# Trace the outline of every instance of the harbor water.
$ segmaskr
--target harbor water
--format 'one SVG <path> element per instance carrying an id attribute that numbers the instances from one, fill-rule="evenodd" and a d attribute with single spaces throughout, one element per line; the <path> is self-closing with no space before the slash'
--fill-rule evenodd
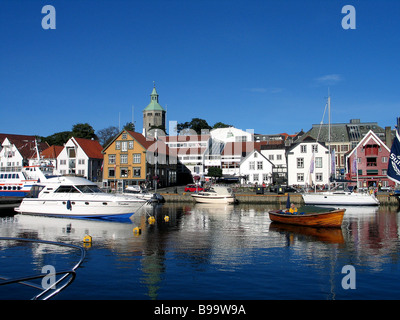
<path id="1" fill-rule="evenodd" d="M 86 254 L 73 282 L 52 299 L 57 300 L 127 300 L 273 300 L 280 299 L 329 300 L 400 299 L 400 263 L 399 210 L 395 207 L 361 207 L 347 208 L 341 229 L 323 229 L 289 226 L 271 223 L 267 210 L 277 209 L 272 205 L 219 205 L 176 203 L 165 203 L 145 206 L 128 221 L 106 221 L 53 218 L 14 214 L 3 211 L 0 220 L 0 237 L 25 238 L 59 242 L 83 246 Z M 2 240 L 0 244 L 0 278 L 15 278 L 43 272 L 43 266 L 52 266 L 56 270 L 62 270 L 76 264 L 80 254 L 69 248 L 53 246 L 47 244 Z M 0 285 L 0 299 L 29 299 L 35 294 L 34 289 L 18 284 Z M 86 235 L 90 235 L 92 241 L 87 243 L 82 242 Z M 155 216 L 155 221 L 148 220 L 149 216 Z"/>

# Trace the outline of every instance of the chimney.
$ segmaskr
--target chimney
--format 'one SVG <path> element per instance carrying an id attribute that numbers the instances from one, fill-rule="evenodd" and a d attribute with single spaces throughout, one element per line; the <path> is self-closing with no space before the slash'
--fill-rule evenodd
<path id="1" fill-rule="evenodd" d="M 385 142 L 386 146 L 390 149 L 392 145 L 392 138 L 391 131 L 391 127 L 389 126 L 390 127 L 385 127 Z"/>

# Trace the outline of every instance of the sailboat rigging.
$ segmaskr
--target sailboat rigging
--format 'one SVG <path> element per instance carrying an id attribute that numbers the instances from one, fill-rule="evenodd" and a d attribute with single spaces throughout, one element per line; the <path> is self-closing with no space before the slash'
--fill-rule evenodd
<path id="1" fill-rule="evenodd" d="M 317 192 L 315 188 L 313 193 L 306 192 L 302 194 L 303 199 L 306 205 L 341 205 L 345 206 L 348 205 L 371 206 L 379 205 L 379 201 L 374 194 L 366 193 L 360 193 L 354 192 L 347 190 L 331 190 L 329 182 L 328 185 L 328 191 L 322 192 Z M 328 147 L 329 157 L 333 157 L 328 160 L 328 172 L 333 176 L 336 174 L 333 171 L 333 164 L 335 160 L 331 153 L 331 128 L 330 105 L 331 104 L 330 95 L 328 95 L 328 103 L 327 101 L 329 123 L 328 124 Z M 357 176 L 357 187 L 358 185 L 358 171 L 356 168 Z M 324 116 L 326 109 L 326 105 L 325 107 Z M 356 161 L 357 163 L 357 156 Z"/>

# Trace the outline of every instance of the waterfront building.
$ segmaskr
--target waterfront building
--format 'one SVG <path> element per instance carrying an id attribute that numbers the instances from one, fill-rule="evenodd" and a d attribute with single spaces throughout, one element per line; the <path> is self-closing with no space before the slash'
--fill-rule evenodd
<path id="1" fill-rule="evenodd" d="M 286 151 L 287 147 L 285 146 L 285 142 L 282 140 L 272 140 L 265 144 L 261 145 L 261 154 L 269 160 L 273 164 L 272 173 L 272 179 L 273 183 L 278 184 L 287 184 L 287 162 Z"/>
<path id="2" fill-rule="evenodd" d="M 377 122 L 361 122 L 360 119 L 352 119 L 347 123 L 331 123 L 329 133 L 329 124 L 313 124 L 311 129 L 304 134 L 303 137 L 310 136 L 325 144 L 330 150 L 334 150 L 336 170 L 335 174 L 336 178 L 344 178 L 346 170 L 346 154 L 356 146 L 363 137 L 371 130 L 383 141 L 387 141 L 387 143 L 391 145 L 392 140 L 390 127 L 388 128 L 383 128 L 378 125 Z"/>
<path id="3" fill-rule="evenodd" d="M 299 185 L 303 186 L 308 185 L 328 185 L 331 174 L 330 170 L 331 168 L 329 152 L 325 145 L 308 136 L 291 146 L 287 151 L 288 185 Z"/>
<path id="4" fill-rule="evenodd" d="M 176 161 L 170 158 L 168 146 L 161 139 L 147 138 L 137 132 L 129 131 L 124 129 L 104 148 L 102 152 L 104 156 L 103 173 L 103 186 L 122 191 L 127 185 L 142 185 L 148 187 L 162 187 L 176 184 Z"/>
<path id="5" fill-rule="evenodd" d="M 205 156 L 210 144 L 210 134 L 203 134 L 201 135 L 188 135 L 166 136 L 160 136 L 159 140 L 163 141 L 169 148 L 170 155 L 175 157 L 177 161 L 177 173 L 179 177 L 179 182 L 184 183 L 191 183 L 193 178 L 195 180 L 205 176 L 207 172 L 207 169 L 205 165 Z"/>
<path id="6" fill-rule="evenodd" d="M 96 140 L 72 137 L 65 143 L 64 147 L 57 157 L 57 164 L 58 172 L 62 175 L 72 175 L 81 176 L 95 182 L 100 181 L 102 177 L 101 168 L 103 161 L 102 148 L 99 142 Z"/>
<path id="7" fill-rule="evenodd" d="M 64 148 L 65 147 L 61 146 L 53 145 L 55 146 L 51 146 L 40 152 L 40 155 L 41 163 L 43 163 L 47 166 L 53 167 L 54 171 L 54 173 L 59 173 L 58 171 L 57 158 L 58 156 Z M 37 165 L 37 158 L 31 158 L 29 161 L 29 165 Z"/>
<path id="8" fill-rule="evenodd" d="M 245 131 L 238 129 L 234 127 L 230 127 L 226 128 L 218 128 L 210 130 L 209 134 L 210 134 L 213 141 L 219 141 L 224 143 L 225 144 L 231 142 L 249 142 L 254 141 L 254 135 L 253 130 L 249 130 Z"/>
<path id="9" fill-rule="evenodd" d="M 272 184 L 273 182 L 272 178 L 273 174 L 273 168 L 274 166 L 270 160 L 263 155 L 260 151 L 255 148 L 250 152 L 240 161 L 239 174 L 241 178 L 241 183 L 247 183 L 259 185 L 267 184 Z"/>
<path id="10" fill-rule="evenodd" d="M 346 174 L 346 178 L 355 182 L 358 180 L 358 188 L 380 187 L 387 188 L 395 185 L 395 183 L 387 177 L 387 172 L 390 153 L 390 149 L 379 137 L 376 133 L 370 130 L 353 149 L 346 156 L 347 169 Z"/>
<path id="11" fill-rule="evenodd" d="M 166 111 L 159 103 L 159 96 L 154 85 L 152 92 L 150 95 L 150 102 L 147 106 L 143 111 L 143 135 L 146 136 L 150 129 L 157 128 L 166 131 Z"/>
<path id="12" fill-rule="evenodd" d="M 36 137 L 31 135 L 4 134 L 0 134 L 0 171 L 19 171 L 24 166 L 29 166 L 29 160 L 33 158 L 37 159 L 36 145 L 39 153 L 48 147 L 48 143 L 37 142 Z"/>

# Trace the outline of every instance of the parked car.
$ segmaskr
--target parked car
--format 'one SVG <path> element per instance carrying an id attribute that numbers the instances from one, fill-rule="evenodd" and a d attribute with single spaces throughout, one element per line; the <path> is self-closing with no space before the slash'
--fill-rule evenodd
<path id="1" fill-rule="evenodd" d="M 195 185 L 193 184 L 189 184 L 191 185 L 187 185 L 185 188 L 185 192 L 190 192 L 203 191 L 204 189 L 200 186 Z"/>

